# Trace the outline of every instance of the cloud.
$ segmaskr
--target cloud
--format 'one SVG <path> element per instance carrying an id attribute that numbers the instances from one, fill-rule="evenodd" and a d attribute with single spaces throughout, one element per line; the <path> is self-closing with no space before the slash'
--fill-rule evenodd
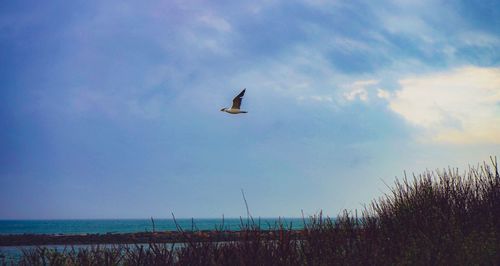
<path id="1" fill-rule="evenodd" d="M 300 47 L 298 47 L 278 57 L 257 62 L 244 69 L 231 78 L 234 87 L 243 84 L 250 84 L 256 90 L 262 91 L 263 96 L 273 91 L 285 98 L 289 97 L 300 101 L 304 100 L 321 101 L 328 102 L 328 99 L 335 100 L 335 95 L 337 84 L 341 84 L 346 82 L 344 75 L 336 73 L 329 63 L 321 54 L 314 50 Z"/>
<path id="2" fill-rule="evenodd" d="M 356 81 L 351 85 L 354 87 L 364 87 L 372 85 L 378 84 L 379 81 L 377 80 L 358 80 L 360 81 Z"/>
<path id="3" fill-rule="evenodd" d="M 297 100 L 302 101 L 310 101 L 319 102 L 334 103 L 334 99 L 333 96 L 329 95 L 312 95 L 308 97 L 302 96 L 297 97 Z"/>
<path id="4" fill-rule="evenodd" d="M 479 31 L 470 31 L 459 34 L 458 39 L 461 44 L 465 46 L 486 47 L 498 47 L 500 44 L 500 39 L 496 36 L 483 32 Z"/>
<path id="5" fill-rule="evenodd" d="M 354 88 L 348 92 L 344 93 L 344 97 L 349 101 L 353 101 L 357 99 L 358 99 L 365 102 L 368 101 L 368 94 L 365 88 Z"/>
<path id="6" fill-rule="evenodd" d="M 389 108 L 415 126 L 425 129 L 425 135 L 423 139 L 437 142 L 454 143 L 500 143 L 500 68 L 465 67 L 446 72 L 404 79 L 399 81 L 402 89 L 395 93 L 393 97 L 389 98 Z"/>
<path id="7" fill-rule="evenodd" d="M 349 87 L 349 90 L 343 94 L 344 98 L 349 101 L 353 101 L 358 100 L 365 102 L 369 101 L 368 100 L 368 92 L 366 88 L 367 87 L 378 84 L 379 80 L 361 80 L 353 82 Z"/>
<path id="8" fill-rule="evenodd" d="M 382 99 L 389 99 L 391 96 L 390 92 L 387 91 L 382 89 L 377 89 L 377 97 L 381 98 Z"/>
<path id="9" fill-rule="evenodd" d="M 231 43 L 234 38 L 233 28 L 226 18 L 216 15 L 211 10 L 204 13 L 198 13 L 188 14 L 185 16 L 192 18 L 193 21 L 187 21 L 183 27 L 175 27 L 179 36 L 181 36 L 177 43 L 180 47 L 174 47 L 174 50 L 188 48 L 188 55 L 197 57 L 206 55 L 208 51 L 214 54 L 215 56 L 230 55 L 233 47 Z"/>
<path id="10" fill-rule="evenodd" d="M 204 25 L 212 28 L 222 32 L 230 32 L 232 28 L 230 24 L 224 19 L 223 18 L 212 15 L 204 15 L 199 18 L 199 21 Z"/>

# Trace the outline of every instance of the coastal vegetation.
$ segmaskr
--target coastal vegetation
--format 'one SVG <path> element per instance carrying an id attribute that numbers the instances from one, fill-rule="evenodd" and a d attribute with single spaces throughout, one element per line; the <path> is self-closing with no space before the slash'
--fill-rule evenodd
<path id="1" fill-rule="evenodd" d="M 69 246 L 63 251 L 44 247 L 23 250 L 23 254 L 16 263 L 23 265 L 500 265 L 500 179 L 497 160 L 492 158 L 490 163 L 472 167 L 462 173 L 456 169 L 428 172 L 396 180 L 389 193 L 367 205 L 364 210 L 351 212 L 345 211 L 335 218 L 325 217 L 320 213 L 314 216 L 304 218 L 304 229 L 295 231 L 286 221 L 270 225 L 262 225 L 251 217 L 241 220 L 241 229 L 229 237 L 222 228 L 207 233 L 200 231 L 186 231 L 178 226 L 178 236 L 172 244 L 158 242 L 112 245 L 98 245 L 81 249 Z M 11 261 L 3 259 L 2 263 L 7 266 Z"/>

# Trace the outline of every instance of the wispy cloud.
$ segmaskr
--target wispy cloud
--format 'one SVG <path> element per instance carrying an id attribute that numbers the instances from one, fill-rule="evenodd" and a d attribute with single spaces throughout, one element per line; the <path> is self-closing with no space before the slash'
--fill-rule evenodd
<path id="1" fill-rule="evenodd" d="M 348 92 L 344 93 L 344 97 L 349 101 L 353 101 L 357 99 L 358 99 L 365 102 L 368 101 L 368 92 L 363 88 L 353 88 Z"/>
<path id="2" fill-rule="evenodd" d="M 391 96 L 390 92 L 386 91 L 388 90 L 381 89 L 377 89 L 377 97 L 383 99 L 389 99 Z"/>
<path id="3" fill-rule="evenodd" d="M 208 14 L 201 16 L 198 20 L 205 26 L 207 26 L 222 32 L 227 32 L 231 31 L 232 27 L 231 26 L 224 18 L 212 15 L 213 14 Z"/>
<path id="4" fill-rule="evenodd" d="M 389 98 L 389 105 L 390 109 L 400 115 L 410 123 L 426 130 L 425 140 L 454 143 L 470 143 L 487 142 L 500 143 L 500 68 L 465 67 L 451 71 L 400 80 L 401 89 L 395 93 L 394 97 Z"/>
<path id="5" fill-rule="evenodd" d="M 300 96 L 296 98 L 300 101 L 308 101 L 320 102 L 320 103 L 324 102 L 329 103 L 333 103 L 334 101 L 334 100 L 333 96 L 329 95 L 312 95 L 307 97 L 303 96 Z"/>
<path id="6" fill-rule="evenodd" d="M 500 45 L 500 38 L 491 34 L 479 31 L 473 31 L 471 32 L 466 32 L 459 34 L 459 40 L 460 40 L 462 44 L 471 46 L 482 47 L 496 47 Z"/>
<path id="7" fill-rule="evenodd" d="M 360 80 L 352 83 L 349 87 L 348 91 L 343 94 L 344 98 L 349 101 L 353 101 L 358 100 L 365 102 L 369 101 L 369 94 L 367 90 L 367 86 L 368 87 L 378 84 L 379 80 Z"/>

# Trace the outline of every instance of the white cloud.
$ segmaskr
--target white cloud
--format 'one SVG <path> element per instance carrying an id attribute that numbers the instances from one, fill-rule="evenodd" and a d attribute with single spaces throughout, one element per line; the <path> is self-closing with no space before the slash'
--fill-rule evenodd
<path id="1" fill-rule="evenodd" d="M 381 98 L 382 99 L 389 99 L 391 96 L 390 92 L 387 91 L 382 89 L 377 89 L 377 97 Z"/>
<path id="2" fill-rule="evenodd" d="M 303 101 L 308 100 L 316 102 L 323 102 L 332 103 L 334 102 L 334 98 L 332 96 L 328 95 L 314 95 L 306 97 L 304 96 L 300 96 L 296 98 L 300 101 Z"/>
<path id="3" fill-rule="evenodd" d="M 199 18 L 199 21 L 205 26 L 207 26 L 222 32 L 227 32 L 231 31 L 232 28 L 230 24 L 223 18 L 217 16 L 211 15 L 204 15 Z"/>
<path id="4" fill-rule="evenodd" d="M 500 68 L 465 67 L 448 72 L 405 79 L 399 81 L 402 88 L 395 93 L 394 97 L 389 98 L 389 108 L 400 115 L 409 122 L 419 127 L 426 129 L 424 139 L 439 142 L 462 143 L 482 143 L 487 142 L 500 143 Z"/>
<path id="5" fill-rule="evenodd" d="M 483 32 L 477 31 L 471 31 L 459 34 L 458 39 L 462 45 L 472 46 L 479 47 L 497 47 L 500 43 L 500 39 L 496 36 Z"/>
<path id="6" fill-rule="evenodd" d="M 361 100 L 362 101 L 368 101 L 368 94 L 365 88 L 354 88 L 348 92 L 344 93 L 344 97 L 349 101 L 353 101 L 357 99 Z"/>
<path id="7" fill-rule="evenodd" d="M 364 87 L 372 85 L 374 85 L 378 84 L 379 81 L 377 80 L 361 80 L 353 82 L 352 86 L 355 87 Z"/>
<path id="8" fill-rule="evenodd" d="M 314 95 L 316 96 L 311 96 L 311 99 L 317 101 L 323 102 L 324 101 L 329 102 L 333 102 L 333 98 L 331 96 L 327 96 L 323 95 L 324 96 Z"/>
<path id="9" fill-rule="evenodd" d="M 362 100 L 360 101 L 367 102 L 368 100 L 368 92 L 366 88 L 367 87 L 378 84 L 379 80 L 360 80 L 354 82 L 349 86 L 349 90 L 343 94 L 344 98 L 349 101 Z"/>

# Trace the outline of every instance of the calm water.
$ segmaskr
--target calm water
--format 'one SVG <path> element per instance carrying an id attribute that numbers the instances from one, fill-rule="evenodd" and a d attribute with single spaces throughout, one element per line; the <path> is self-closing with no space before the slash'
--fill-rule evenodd
<path id="1" fill-rule="evenodd" d="M 126 233 L 135 232 L 154 231 L 151 219 L 110 219 L 108 220 L 0 220 L 0 234 L 83 234 L 106 233 Z M 194 219 L 194 226 L 191 219 L 177 219 L 177 223 L 185 230 L 197 229 L 202 230 L 212 230 L 218 227 L 222 226 L 222 219 Z M 176 230 L 176 225 L 172 219 L 155 219 L 155 231 L 171 231 Z M 241 225 L 240 219 L 224 219 L 224 229 L 229 230 L 239 230 Z M 291 223 L 293 229 L 298 229 L 303 227 L 303 222 L 301 218 L 281 218 L 281 221 L 285 221 L 288 225 Z M 278 218 L 261 218 L 260 221 L 261 228 L 267 229 L 269 224 L 274 225 L 278 220 Z M 259 223 L 259 219 L 254 219 L 255 223 Z M 247 223 L 246 218 L 242 222 Z"/>

